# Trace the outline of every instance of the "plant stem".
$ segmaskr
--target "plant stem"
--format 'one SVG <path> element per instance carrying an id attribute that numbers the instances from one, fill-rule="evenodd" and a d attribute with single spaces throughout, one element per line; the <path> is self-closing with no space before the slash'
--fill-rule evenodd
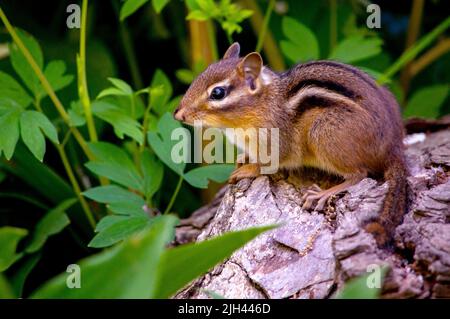
<path id="1" fill-rule="evenodd" d="M 140 74 L 135 51 L 130 33 L 127 28 L 125 22 L 119 22 L 119 30 L 124 52 L 130 70 L 133 83 L 136 89 L 142 88 L 143 84 L 141 74 Z"/>
<path id="2" fill-rule="evenodd" d="M 389 67 L 378 80 L 378 84 L 384 84 L 405 65 L 412 60 L 422 51 L 443 32 L 450 26 L 450 17 L 448 17 L 435 28 L 430 32 L 419 40 L 416 44 L 405 51 L 396 61 L 396 62 Z"/>
<path id="3" fill-rule="evenodd" d="M 70 135 L 66 134 L 62 143 L 58 145 L 59 144 L 53 143 L 53 144 L 58 151 L 60 157 L 67 175 L 72 185 L 72 189 L 78 198 L 82 207 L 91 226 L 95 229 L 96 224 L 91 211 L 85 199 L 81 194 L 81 189 L 77 180 L 75 177 L 74 173 L 69 161 L 66 153 L 64 149 L 64 146 L 67 140 Z M 43 113 L 40 103 L 40 99 L 37 99 L 35 105 L 36 109 L 40 112 Z"/>
<path id="4" fill-rule="evenodd" d="M 169 213 L 172 207 L 179 192 L 181 188 L 182 183 L 184 179 L 183 176 L 180 176 L 175 190 L 171 197 L 170 201 L 163 214 L 165 215 L 165 214 Z"/>
<path id="5" fill-rule="evenodd" d="M 62 162 L 72 186 L 73 189 L 77 197 L 78 198 L 88 220 L 94 230 L 96 226 L 96 223 L 92 213 L 88 204 L 84 197 L 82 196 L 80 187 L 67 157 L 67 155 L 63 147 L 59 145 L 55 144 L 55 145 L 61 158 Z"/>
<path id="6" fill-rule="evenodd" d="M 410 73 L 411 77 L 416 76 L 420 71 L 443 55 L 450 51 L 450 38 L 445 38 L 438 42 L 435 46 L 430 49 L 419 58 L 412 63 L 410 67 Z"/>
<path id="7" fill-rule="evenodd" d="M 80 100 L 83 107 L 89 134 L 91 141 L 97 141 L 98 139 L 92 114 L 91 105 L 88 90 L 86 76 L 86 24 L 87 16 L 88 0 L 83 0 L 82 5 L 81 19 L 80 38 L 80 51 L 77 57 L 78 88 Z"/>
<path id="8" fill-rule="evenodd" d="M 256 48 L 255 51 L 260 52 L 263 46 L 264 41 L 267 31 L 270 20 L 271 15 L 273 11 L 275 4 L 275 0 L 270 0 L 267 7 L 263 22 L 263 24 L 258 37 Z"/>
<path id="9" fill-rule="evenodd" d="M 70 118 L 68 114 L 42 71 L 39 67 L 29 51 L 25 46 L 22 41 L 17 34 L 7 18 L 0 6 L 0 18 L 4 24 L 7 30 L 16 44 L 39 79 L 43 87 L 49 96 L 58 112 L 63 120 L 69 127 L 69 128 L 85 154 L 89 159 L 93 159 L 94 157 L 92 153 L 87 146 L 85 139 L 76 127 L 71 126 Z"/>
<path id="10" fill-rule="evenodd" d="M 141 155 L 143 151 L 144 151 L 147 139 L 146 134 L 148 130 L 149 123 L 149 119 L 151 107 L 151 97 L 150 88 L 148 88 L 149 93 L 148 96 L 148 104 L 145 111 L 143 121 L 143 130 L 142 128 L 143 134 L 143 141 L 139 148 L 139 152 Z"/>
<path id="11" fill-rule="evenodd" d="M 280 71 L 285 69 L 285 65 L 283 57 L 273 36 L 268 27 L 265 32 L 267 32 L 262 43 L 263 49 L 269 65 L 275 70 Z M 258 4 L 255 0 L 241 0 L 243 6 L 253 11 L 253 15 L 250 16 L 250 22 L 256 36 L 259 36 L 260 31 L 263 27 L 264 19 L 263 15 Z"/>

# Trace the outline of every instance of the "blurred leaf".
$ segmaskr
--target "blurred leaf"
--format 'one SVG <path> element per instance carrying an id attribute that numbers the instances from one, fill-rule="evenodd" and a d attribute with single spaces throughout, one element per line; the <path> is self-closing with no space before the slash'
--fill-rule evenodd
<path id="1" fill-rule="evenodd" d="M 153 195 L 157 192 L 161 185 L 163 179 L 164 169 L 163 164 L 152 154 L 146 149 L 141 156 L 141 170 L 144 176 L 144 194 L 147 199 L 151 199 Z"/>
<path id="2" fill-rule="evenodd" d="M 26 111 L 21 114 L 20 122 L 21 136 L 25 144 L 28 148 L 39 161 L 42 161 L 45 153 L 46 147 L 44 134 L 53 142 L 58 144 L 59 142 L 56 129 L 47 117 L 43 114 L 39 112 L 35 111 Z"/>
<path id="3" fill-rule="evenodd" d="M 185 84 L 189 84 L 188 85 L 194 80 L 195 76 L 195 75 L 191 70 L 187 69 L 180 69 L 176 71 L 176 76 L 179 81 Z"/>
<path id="4" fill-rule="evenodd" d="M 200 188 L 207 188 L 210 180 L 221 183 L 226 181 L 229 177 L 231 173 L 234 169 L 234 165 L 224 164 L 214 164 L 212 165 L 202 166 L 191 170 L 184 175 L 185 180 L 190 184 L 195 187 Z"/>
<path id="5" fill-rule="evenodd" d="M 103 101 L 94 101 L 92 104 L 92 110 L 94 115 L 110 124 L 114 127 L 114 131 L 117 136 L 123 140 L 125 134 L 126 135 L 137 141 L 141 145 L 143 141 L 142 129 L 140 124 L 135 120 L 114 105 Z"/>
<path id="6" fill-rule="evenodd" d="M 174 112 L 174 111 L 179 105 L 183 97 L 184 96 L 180 95 L 173 98 L 173 99 L 169 101 L 166 111 L 171 114 Z"/>
<path id="7" fill-rule="evenodd" d="M 120 12 L 120 20 L 122 21 L 132 14 L 136 11 L 147 2 L 149 1 L 147 0 L 126 0 L 126 1 L 122 6 Z"/>
<path id="8" fill-rule="evenodd" d="M 79 289 L 69 289 L 66 284 L 67 274 L 63 273 L 49 281 L 32 294 L 31 298 L 167 298 L 219 262 L 226 258 L 239 248 L 262 232 L 272 228 L 271 226 L 256 228 L 228 233 L 207 241 L 180 246 L 176 248 L 165 250 L 165 246 L 174 238 L 174 228 L 178 221 L 177 217 L 166 215 L 154 219 L 153 224 L 147 229 L 118 245 L 112 248 L 78 262 L 83 273 L 83 283 Z"/>
<path id="9" fill-rule="evenodd" d="M 32 187 L 35 191 L 55 205 L 59 204 L 60 202 L 73 197 L 74 193 L 70 185 L 63 179 L 50 167 L 37 160 L 25 147 L 23 144 L 19 143 L 14 154 L 13 162 L 0 162 L 1 167 L 19 178 Z"/>
<path id="10" fill-rule="evenodd" d="M 290 17 L 283 17 L 282 26 L 283 33 L 287 38 L 289 40 L 282 40 L 280 44 L 281 49 L 285 56 L 295 63 L 299 61 L 303 62 L 310 60 L 315 60 L 319 58 L 319 48 L 317 39 L 313 32 L 307 27 L 294 19 Z"/>
<path id="11" fill-rule="evenodd" d="M 15 293 L 18 297 L 23 297 L 23 288 L 27 278 L 39 261 L 41 257 L 40 252 L 35 254 L 29 255 L 17 271 L 16 271 L 11 280 L 13 289 Z"/>
<path id="12" fill-rule="evenodd" d="M 84 196 L 89 198 L 100 203 L 106 203 L 110 204 L 115 203 L 122 203 L 126 202 L 138 204 L 142 206 L 145 204 L 144 200 L 136 194 L 126 190 L 119 186 L 115 185 L 108 185 L 106 186 L 100 186 L 88 189 L 88 190 L 82 193 Z"/>
<path id="13" fill-rule="evenodd" d="M 209 19 L 210 17 L 210 15 L 208 13 L 201 10 L 194 10 L 190 12 L 189 13 L 186 18 L 187 20 L 191 20 L 204 21 Z"/>
<path id="14" fill-rule="evenodd" d="M 403 117 L 421 117 L 435 119 L 439 117 L 440 113 L 440 109 L 448 94 L 449 90 L 449 85 L 436 85 L 432 86 L 426 87 L 415 92 L 409 101 L 404 111 Z"/>
<path id="15" fill-rule="evenodd" d="M 71 125 L 76 127 L 85 125 L 86 123 L 82 106 L 79 100 L 75 101 L 71 101 L 70 105 L 70 109 L 68 110 L 69 118 L 70 116 Z"/>
<path id="16" fill-rule="evenodd" d="M 67 209 L 77 202 L 77 199 L 73 198 L 64 201 L 53 209 L 48 212 L 37 224 L 34 231 L 32 240 L 25 250 L 28 253 L 33 253 L 42 248 L 48 238 L 49 237 L 58 233 L 62 231 L 70 222 L 65 212 Z"/>
<path id="17" fill-rule="evenodd" d="M 97 248 L 101 248 L 110 246 L 128 237 L 141 231 L 150 225 L 152 220 L 147 216 L 132 217 L 118 216 L 115 217 L 121 217 L 121 220 L 117 220 L 112 224 L 109 220 L 109 225 L 102 224 L 100 230 L 98 227 L 95 231 L 99 232 L 91 241 L 88 245 L 90 247 Z M 106 216 L 109 217 L 114 217 L 112 216 Z"/>
<path id="18" fill-rule="evenodd" d="M 89 143 L 89 147 L 96 159 L 85 164 L 88 169 L 97 175 L 107 177 L 107 178 L 124 186 L 143 192 L 143 181 L 134 164 L 126 152 L 119 147 L 109 143 L 103 142 Z"/>
<path id="19" fill-rule="evenodd" d="M 171 138 L 172 132 L 176 129 L 182 128 L 181 124 L 177 121 L 173 119 L 172 115 L 166 112 L 161 118 L 158 123 L 157 132 L 148 132 L 148 141 L 152 148 L 160 159 L 170 168 L 179 175 L 183 175 L 184 169 L 186 165 L 186 162 L 177 163 L 173 162 L 171 152 L 172 154 L 172 149 L 175 144 L 180 143 L 177 141 L 172 141 Z"/>
<path id="20" fill-rule="evenodd" d="M 0 272 L 2 272 L 9 268 L 12 264 L 22 257 L 23 253 L 16 253 L 16 249 L 18 244 L 20 240 L 28 234 L 28 231 L 25 229 L 7 226 L 0 228 Z"/>
<path id="21" fill-rule="evenodd" d="M 353 279 L 346 283 L 343 289 L 339 292 L 337 294 L 335 298 L 338 299 L 374 299 L 378 298 L 381 292 L 381 287 L 377 288 L 377 287 L 370 288 L 368 284 L 370 277 L 375 275 L 377 275 L 371 272 L 357 278 Z M 380 283 L 382 283 L 387 269 L 385 266 L 380 269 Z"/>
<path id="22" fill-rule="evenodd" d="M 361 36 L 355 36 L 343 40 L 335 47 L 329 57 L 329 59 L 336 60 L 346 63 L 353 63 L 376 55 L 382 52 L 382 45 L 383 41 L 379 38 L 375 37 L 368 38 L 364 38 Z"/>
<path id="23" fill-rule="evenodd" d="M 0 98 L 0 137 L 1 135 L 0 144 L 0 153 L 2 150 L 7 160 L 10 160 L 14 153 L 17 143 L 19 139 L 19 122 L 20 116 L 22 112 L 22 108 L 14 101 L 9 99 L 4 99 Z"/>
<path id="24" fill-rule="evenodd" d="M 10 55 L 11 63 L 14 69 L 26 85 L 31 91 L 35 96 L 40 90 L 40 83 L 38 78 L 30 65 L 24 56 L 15 43 L 10 44 Z M 38 67 L 43 71 L 43 57 L 41 49 L 38 42 L 29 34 L 22 30 L 16 28 L 17 34 L 34 59 Z"/>
<path id="25" fill-rule="evenodd" d="M 154 74 L 151 83 L 151 88 L 161 87 L 162 90 L 160 94 L 152 95 L 151 102 L 152 108 L 158 115 L 162 115 L 166 112 L 167 104 L 173 92 L 172 86 L 170 81 L 166 74 L 161 70 L 157 69 Z"/>
<path id="26" fill-rule="evenodd" d="M 199 276 L 206 272 L 218 263 L 228 257 L 236 250 L 263 232 L 274 228 L 274 226 L 251 228 L 245 230 L 226 233 L 215 238 L 200 242 L 183 245 L 167 250 L 162 254 L 160 262 L 157 269 L 158 274 L 158 278 L 155 292 L 152 298 L 169 298 L 180 289 Z"/>
<path id="27" fill-rule="evenodd" d="M 32 99 L 17 81 L 12 77 L 8 74 L 0 71 L 0 98 L 8 98 L 15 101 L 19 105 L 24 108 L 25 108 L 32 103 Z"/>
<path id="28" fill-rule="evenodd" d="M 121 244 L 78 262 L 82 271 L 83 283 L 79 289 L 69 289 L 66 284 L 67 273 L 63 273 L 47 282 L 32 294 L 31 298 L 149 298 L 153 293 L 155 283 L 156 269 L 166 244 L 173 239 L 175 225 L 179 222 L 175 216 L 167 215 L 156 219 L 151 227 L 144 232 L 125 241 Z"/>
<path id="29" fill-rule="evenodd" d="M 61 90 L 71 84 L 74 79 L 74 76 L 70 74 L 65 74 L 66 70 L 66 66 L 64 61 L 60 60 L 54 60 L 56 61 L 51 61 L 45 66 L 44 74 L 52 87 L 55 91 Z M 41 85 L 38 95 L 42 97 L 47 95 L 47 93 Z"/>
<path id="30" fill-rule="evenodd" d="M 169 3 L 170 0 L 152 0 L 152 3 L 153 7 L 158 14 L 161 13 L 161 12 L 165 6 Z"/>
<path id="31" fill-rule="evenodd" d="M 14 293 L 13 289 L 10 284 L 2 273 L 0 273 L 0 299 L 13 299 L 18 297 L 14 294 Z"/>

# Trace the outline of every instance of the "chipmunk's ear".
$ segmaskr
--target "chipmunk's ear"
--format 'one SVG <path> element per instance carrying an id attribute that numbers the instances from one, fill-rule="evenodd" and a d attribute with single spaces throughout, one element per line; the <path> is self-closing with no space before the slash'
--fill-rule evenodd
<path id="1" fill-rule="evenodd" d="M 224 55 L 223 58 L 224 59 L 235 58 L 239 58 L 240 50 L 240 46 L 238 42 L 234 42 L 227 50 Z"/>
<path id="2" fill-rule="evenodd" d="M 239 64 L 238 69 L 239 74 L 244 77 L 247 84 L 251 90 L 256 90 L 256 81 L 260 74 L 263 64 L 262 58 L 258 52 L 252 52 L 245 56 Z"/>

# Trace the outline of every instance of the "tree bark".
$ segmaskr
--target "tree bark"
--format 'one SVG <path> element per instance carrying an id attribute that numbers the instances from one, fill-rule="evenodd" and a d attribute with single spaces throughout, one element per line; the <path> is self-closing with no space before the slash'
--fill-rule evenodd
<path id="1" fill-rule="evenodd" d="M 176 240 L 177 244 L 214 237 L 228 231 L 244 229 L 258 225 L 277 224 L 283 225 L 261 235 L 236 252 L 228 259 L 178 293 L 176 298 L 207 298 L 206 290 L 210 290 L 229 298 L 330 298 L 349 279 L 366 273 L 372 264 L 387 265 L 389 270 L 383 283 L 382 298 L 450 298 L 450 129 L 427 134 L 421 133 L 408 136 L 406 153 L 409 170 L 409 209 L 402 222 L 396 229 L 394 250 L 378 249 L 373 237 L 363 229 L 362 224 L 380 211 L 387 188 L 387 182 L 367 178 L 344 193 L 330 199 L 324 212 L 306 211 L 301 208 L 301 195 L 314 182 L 325 188 L 337 182 L 316 171 L 303 171 L 287 176 L 264 176 L 251 180 L 243 180 L 234 185 L 225 186 L 217 195 L 211 204 L 196 211 L 190 218 L 183 220 L 177 229 Z"/>

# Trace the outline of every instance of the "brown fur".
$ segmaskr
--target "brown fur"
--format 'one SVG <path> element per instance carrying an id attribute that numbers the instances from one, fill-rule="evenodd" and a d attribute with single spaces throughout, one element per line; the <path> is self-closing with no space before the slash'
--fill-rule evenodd
<path id="1" fill-rule="evenodd" d="M 386 88 L 378 86 L 371 77 L 354 67 L 331 61 L 318 61 L 298 65 L 283 73 L 276 73 L 266 68 L 261 75 L 256 53 L 251 55 L 251 63 L 247 63 L 247 57 L 239 58 L 239 46 L 233 45 L 227 52 L 222 60 L 209 66 L 190 86 L 175 114 L 176 118 L 191 124 L 194 119 L 203 119 L 207 125 L 219 127 L 264 127 L 269 128 L 276 127 L 280 128 L 280 167 L 291 169 L 307 166 L 318 168 L 333 174 L 343 176 L 346 182 L 332 189 L 310 196 L 309 200 L 321 200 L 323 205 L 325 197 L 344 190 L 369 174 L 383 175 L 389 184 L 389 190 L 385 200 L 384 207 L 377 220 L 371 221 L 365 229 L 373 233 L 380 246 L 388 244 L 392 237 L 395 228 L 403 217 L 406 203 L 406 170 L 402 145 L 403 131 L 399 107 L 391 93 Z M 230 105 L 225 98 L 220 107 L 214 107 L 205 92 L 211 85 L 227 79 L 230 84 Z M 233 180 L 257 175 L 255 166 L 249 167 L 243 165 L 233 175 Z M 299 96 L 299 103 L 295 103 Z"/>

